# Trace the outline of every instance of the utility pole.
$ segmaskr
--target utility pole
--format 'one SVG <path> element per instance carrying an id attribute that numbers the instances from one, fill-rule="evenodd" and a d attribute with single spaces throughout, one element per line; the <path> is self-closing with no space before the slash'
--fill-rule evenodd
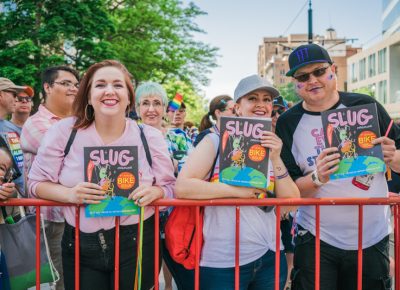
<path id="1" fill-rule="evenodd" d="M 308 42 L 310 45 L 313 41 L 312 23 L 312 15 L 311 0 L 309 0 L 308 18 Z"/>

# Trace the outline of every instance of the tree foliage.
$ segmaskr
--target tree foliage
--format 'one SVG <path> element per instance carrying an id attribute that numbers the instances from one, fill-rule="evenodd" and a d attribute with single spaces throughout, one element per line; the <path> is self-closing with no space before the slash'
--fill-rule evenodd
<path id="1" fill-rule="evenodd" d="M 300 99 L 295 90 L 295 87 L 293 83 L 292 82 L 285 85 L 278 87 L 278 89 L 280 93 L 283 97 L 286 100 L 291 102 L 296 103 L 300 101 Z"/>
<path id="2" fill-rule="evenodd" d="M 0 75 L 12 79 L 15 83 L 32 85 L 38 93 L 40 86 L 40 72 L 48 66 L 63 64 L 68 64 L 83 72 L 92 64 L 103 59 L 118 59 L 125 64 L 134 77 L 136 84 L 141 81 L 151 80 L 166 84 L 175 82 L 175 86 L 181 85 L 180 91 L 189 91 L 186 102 L 194 106 L 194 111 L 203 107 L 204 100 L 195 93 L 200 84 L 205 85 L 208 80 L 207 76 L 211 69 L 216 66 L 216 48 L 194 40 L 194 33 L 204 33 L 194 21 L 196 17 L 206 14 L 191 2 L 185 6 L 180 0 L 64 0 L 26 0 L 8 1 L 0 0 Z"/>

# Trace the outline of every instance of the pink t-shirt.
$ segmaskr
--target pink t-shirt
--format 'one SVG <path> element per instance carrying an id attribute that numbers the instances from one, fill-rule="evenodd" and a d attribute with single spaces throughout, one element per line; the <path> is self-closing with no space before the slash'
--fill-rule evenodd
<path id="1" fill-rule="evenodd" d="M 166 199 L 173 197 L 173 190 L 175 183 L 174 170 L 169 155 L 167 147 L 161 132 L 154 128 L 149 126 L 144 126 L 144 132 L 150 149 L 152 160 L 152 167 L 150 167 L 147 161 L 145 151 L 140 136 L 140 131 L 135 121 L 127 119 L 124 133 L 120 138 L 108 144 L 104 144 L 97 132 L 94 123 L 86 129 L 80 129 L 77 133 L 71 147 L 68 155 L 64 158 L 64 150 L 75 120 L 75 118 L 67 118 L 58 122 L 48 130 L 42 142 L 30 171 L 29 176 L 28 188 L 30 193 L 36 197 L 36 187 L 40 182 L 49 181 L 63 185 L 67 187 L 73 187 L 78 183 L 84 181 L 83 148 L 91 146 L 138 146 L 139 182 L 142 185 L 156 185 L 161 187 L 164 191 Z M 115 227 L 115 218 L 111 217 L 93 218 L 85 218 L 84 207 L 81 207 L 81 213 L 80 228 L 82 232 L 90 233 L 103 229 L 107 230 Z M 75 227 L 75 207 L 64 207 L 64 213 L 66 222 Z M 132 216 L 125 216 L 120 219 L 122 225 L 134 224 L 138 222 L 138 215 Z M 154 214 L 154 207 L 145 207 L 145 219 Z"/>

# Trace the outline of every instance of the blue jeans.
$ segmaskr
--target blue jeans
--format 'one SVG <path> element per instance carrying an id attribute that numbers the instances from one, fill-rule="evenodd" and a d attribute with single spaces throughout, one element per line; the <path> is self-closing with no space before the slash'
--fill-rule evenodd
<path id="1" fill-rule="evenodd" d="M 274 290 L 275 282 L 275 252 L 270 250 L 260 258 L 248 264 L 240 266 L 240 290 Z M 222 268 L 200 267 L 200 288 L 203 290 L 233 290 L 234 286 L 235 268 Z M 283 289 L 287 276 L 287 267 L 285 255 L 283 251 L 280 252 L 280 275 L 279 280 L 280 289 Z"/>

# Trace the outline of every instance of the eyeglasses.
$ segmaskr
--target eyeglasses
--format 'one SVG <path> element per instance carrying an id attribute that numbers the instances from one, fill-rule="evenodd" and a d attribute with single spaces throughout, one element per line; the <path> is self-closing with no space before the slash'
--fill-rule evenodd
<path id="1" fill-rule="evenodd" d="M 281 115 L 287 110 L 284 108 L 280 108 L 276 110 L 273 110 L 272 113 L 272 117 L 273 117 L 278 113 L 280 115 Z"/>
<path id="2" fill-rule="evenodd" d="M 56 81 L 52 83 L 58 84 L 64 87 L 69 89 L 74 87 L 78 89 L 79 89 L 80 84 L 78 83 L 76 83 L 74 84 L 68 81 L 64 81 L 58 82 L 57 83 Z"/>
<path id="3" fill-rule="evenodd" d="M 324 75 L 326 71 L 329 67 L 330 66 L 325 66 L 327 67 L 322 67 L 314 70 L 314 71 L 307 73 L 301 74 L 296 76 L 292 76 L 299 82 L 307 82 L 310 78 L 310 76 L 311 74 L 316 77 L 320 77 Z"/>
<path id="4" fill-rule="evenodd" d="M 25 102 L 29 103 L 32 102 L 32 97 L 26 97 L 20 96 L 16 96 L 16 101 L 19 102 Z"/>

